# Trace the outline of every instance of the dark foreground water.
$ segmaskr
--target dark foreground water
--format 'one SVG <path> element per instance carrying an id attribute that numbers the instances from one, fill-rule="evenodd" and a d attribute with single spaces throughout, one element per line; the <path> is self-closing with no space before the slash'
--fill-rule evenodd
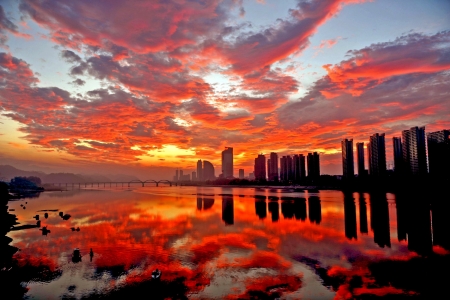
<path id="1" fill-rule="evenodd" d="M 21 284 L 29 290 L 24 297 L 31 299 L 73 299 L 107 297 L 121 299 L 182 299 L 186 297 L 196 299 L 345 299 L 387 297 L 402 299 L 441 295 L 447 297 L 450 239 L 449 235 L 450 221 L 445 206 L 431 205 L 419 197 L 389 194 L 343 193 L 339 191 L 298 192 L 294 190 L 204 187 L 147 187 L 134 189 L 88 190 L 42 193 L 39 198 L 27 199 L 8 203 L 21 224 L 36 224 L 35 215 L 39 215 L 42 227 L 9 232 L 13 245 L 21 250 L 14 255 L 19 272 L 31 272 Z M 151 272 L 157 268 L 162 270 L 161 280 L 151 280 Z M 79 248 L 82 256 L 81 261 L 73 261 L 73 248 Z M 94 254 L 91 259 L 89 252 L 92 247 Z"/>

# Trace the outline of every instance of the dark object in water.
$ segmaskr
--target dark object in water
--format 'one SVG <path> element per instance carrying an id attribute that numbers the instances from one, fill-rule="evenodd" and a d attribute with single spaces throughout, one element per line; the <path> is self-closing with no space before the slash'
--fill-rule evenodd
<path id="1" fill-rule="evenodd" d="M 162 274 L 163 273 L 159 270 L 157 269 L 153 271 L 152 274 L 152 279 L 160 279 L 160 278 Z"/>
<path id="2" fill-rule="evenodd" d="M 48 217 L 48 213 L 45 213 L 44 216 L 47 220 Z"/>
<path id="3" fill-rule="evenodd" d="M 41 227 L 41 222 L 39 219 L 36 224 L 38 226 L 36 227 Z"/>
<path id="4" fill-rule="evenodd" d="M 39 215 L 36 215 L 32 218 L 36 218 L 34 219 L 39 220 Z"/>
<path id="5" fill-rule="evenodd" d="M 66 220 L 70 219 L 71 215 L 70 214 L 66 214 L 61 217 L 63 218 L 61 219 Z"/>
<path id="6" fill-rule="evenodd" d="M 25 205 L 24 207 L 23 205 L 23 209 L 26 209 Z"/>
<path id="7" fill-rule="evenodd" d="M 73 231 L 80 231 L 80 229 L 78 226 L 77 228 L 71 227 L 70 229 Z"/>
<path id="8" fill-rule="evenodd" d="M 41 229 L 39 230 L 42 230 L 42 235 L 46 235 L 45 236 L 49 233 L 51 233 L 51 231 L 46 228 L 48 227 L 45 226 Z"/>
<path id="9" fill-rule="evenodd" d="M 89 252 L 90 257 L 90 261 L 91 263 L 94 255 L 94 253 L 91 247 L 90 250 L 90 254 Z"/>
<path id="10" fill-rule="evenodd" d="M 62 211 L 60 213 L 59 211 L 59 216 L 62 217 L 64 216 L 62 215 L 64 215 Z"/>
<path id="11" fill-rule="evenodd" d="M 72 262 L 75 263 L 81 262 L 82 258 L 80 252 L 81 251 L 77 248 L 75 248 L 72 255 Z"/>

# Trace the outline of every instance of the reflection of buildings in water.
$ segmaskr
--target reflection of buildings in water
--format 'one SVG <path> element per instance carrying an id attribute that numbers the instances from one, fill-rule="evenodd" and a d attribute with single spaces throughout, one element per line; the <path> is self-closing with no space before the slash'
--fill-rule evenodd
<path id="1" fill-rule="evenodd" d="M 379 193 L 371 193 L 370 196 L 371 225 L 372 231 L 373 229 L 374 235 L 374 242 L 383 248 L 386 246 L 391 247 L 390 239 L 389 216 L 389 211 L 387 199 L 385 194 Z"/>
<path id="2" fill-rule="evenodd" d="M 225 223 L 227 225 L 233 225 L 234 223 L 234 201 L 233 196 L 222 196 L 222 219 Z"/>
<path id="3" fill-rule="evenodd" d="M 214 199 L 212 198 L 197 197 L 197 210 L 206 210 L 210 209 L 213 205 L 214 203 Z"/>
<path id="4" fill-rule="evenodd" d="M 202 197 L 197 197 L 197 210 L 202 210 L 203 206 L 203 204 Z"/>
<path id="5" fill-rule="evenodd" d="M 281 205 L 281 210 L 282 214 L 285 219 L 293 219 L 294 215 L 294 202 L 290 201 L 282 200 Z"/>
<path id="6" fill-rule="evenodd" d="M 277 222 L 279 219 L 279 206 L 278 202 L 272 201 L 268 203 L 268 209 L 271 214 L 272 223 L 273 222 Z"/>
<path id="7" fill-rule="evenodd" d="M 363 193 L 360 193 L 359 196 L 359 207 L 360 227 L 360 233 L 363 234 L 367 234 L 368 232 L 367 213 L 367 207 L 365 199 Z"/>
<path id="8" fill-rule="evenodd" d="M 408 205 L 405 198 L 400 194 L 396 194 L 396 205 L 397 227 L 397 231 L 398 241 L 406 241 L 407 239 L 408 216 L 407 205 Z"/>
<path id="9" fill-rule="evenodd" d="M 256 200 L 255 201 L 255 207 L 256 215 L 259 216 L 259 219 L 265 219 L 267 215 L 267 206 L 266 201 Z"/>
<path id="10" fill-rule="evenodd" d="M 396 194 L 397 214 L 398 218 L 397 223 L 399 235 L 399 240 L 401 238 L 408 241 L 408 249 L 422 255 L 430 254 L 432 250 L 431 221 L 430 214 L 430 206 L 428 203 L 427 198 L 421 195 L 413 194 Z"/>
<path id="11" fill-rule="evenodd" d="M 346 237 L 350 240 L 354 238 L 356 241 L 357 237 L 357 228 L 356 211 L 356 207 L 354 199 L 352 193 L 345 193 L 344 196 L 344 209 L 345 233 Z"/>
<path id="12" fill-rule="evenodd" d="M 432 213 L 433 245 L 444 247 L 443 248 L 450 251 L 450 235 L 448 234 L 448 230 L 450 227 L 450 219 L 448 215 L 450 205 L 447 200 L 440 197 L 434 199 L 431 207 Z"/>
<path id="13" fill-rule="evenodd" d="M 313 223 L 320 224 L 321 220 L 321 204 L 320 200 L 318 196 L 309 196 L 308 201 L 309 215 L 309 219 L 311 223 Z"/>
<path id="14" fill-rule="evenodd" d="M 305 221 L 307 213 L 306 212 L 306 199 L 304 198 L 297 198 L 294 203 L 294 211 L 295 219 L 298 220 Z"/>

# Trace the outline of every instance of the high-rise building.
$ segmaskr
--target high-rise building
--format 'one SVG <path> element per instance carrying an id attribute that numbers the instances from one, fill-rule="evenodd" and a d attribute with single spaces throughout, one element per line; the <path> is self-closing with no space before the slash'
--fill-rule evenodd
<path id="1" fill-rule="evenodd" d="M 434 132 L 427 134 L 428 153 L 429 171 L 430 175 L 442 177 L 446 178 L 450 177 L 450 130 L 444 130 L 440 131 Z"/>
<path id="2" fill-rule="evenodd" d="M 402 131 L 402 141 L 403 161 L 406 173 L 410 175 L 424 175 L 428 173 L 427 162 L 426 146 L 425 135 L 425 127 L 413 127 L 408 130 Z"/>
<path id="3" fill-rule="evenodd" d="M 270 158 L 268 161 L 268 177 L 269 181 L 277 181 L 279 180 L 278 173 L 278 157 L 277 153 L 273 152 L 270 153 Z"/>
<path id="4" fill-rule="evenodd" d="M 397 174 L 402 174 L 404 171 L 403 152 L 402 149 L 402 144 L 401 137 L 393 137 L 393 146 L 394 166 L 394 172 Z"/>
<path id="5" fill-rule="evenodd" d="M 254 173 L 256 181 L 257 180 L 262 181 L 266 180 L 266 162 L 265 157 L 263 154 L 259 154 L 257 158 L 255 158 L 254 169 Z"/>
<path id="6" fill-rule="evenodd" d="M 312 152 L 314 153 L 308 153 L 307 160 L 308 177 L 311 179 L 318 179 L 320 176 L 320 163 L 319 154 L 316 152 Z"/>
<path id="7" fill-rule="evenodd" d="M 216 179 L 215 175 L 215 171 L 214 167 L 210 162 L 205 160 L 204 162 L 203 160 L 203 180 L 205 181 L 210 180 L 214 180 Z"/>
<path id="8" fill-rule="evenodd" d="M 354 165 L 353 144 L 353 139 L 345 139 L 341 141 L 342 153 L 343 178 L 353 178 L 354 176 Z"/>
<path id="9" fill-rule="evenodd" d="M 292 161 L 293 161 L 293 180 L 296 184 L 297 183 L 299 182 L 301 177 L 300 176 L 300 170 L 299 155 L 295 154 L 293 157 Z"/>
<path id="10" fill-rule="evenodd" d="M 303 154 L 299 154 L 299 166 L 298 166 L 300 174 L 299 181 L 300 181 L 306 178 L 306 169 L 305 156 Z"/>
<path id="11" fill-rule="evenodd" d="M 287 176 L 286 181 L 292 181 L 294 176 L 293 175 L 293 161 L 291 156 L 287 155 L 286 158 L 286 174 Z"/>
<path id="12" fill-rule="evenodd" d="M 280 159 L 280 181 L 287 181 L 287 167 L 286 156 L 282 156 Z"/>
<path id="13" fill-rule="evenodd" d="M 359 142 L 361 143 L 356 143 L 357 153 L 357 160 L 358 176 L 361 177 L 365 175 L 365 167 L 364 148 L 364 142 Z"/>
<path id="14" fill-rule="evenodd" d="M 193 182 L 194 181 L 197 181 L 197 173 L 194 171 L 193 170 L 191 178 Z"/>
<path id="15" fill-rule="evenodd" d="M 197 179 L 198 181 L 202 181 L 204 180 L 203 177 L 203 167 L 202 160 L 198 160 L 197 165 Z"/>
<path id="16" fill-rule="evenodd" d="M 239 169 L 239 179 L 244 179 L 245 175 L 244 174 L 244 169 Z"/>
<path id="17" fill-rule="evenodd" d="M 224 178 L 232 178 L 234 177 L 233 166 L 233 148 L 231 147 L 225 147 L 225 149 L 222 153 L 222 173 Z"/>
<path id="18" fill-rule="evenodd" d="M 370 137 L 370 141 L 368 144 L 369 175 L 378 177 L 386 175 L 386 161 L 385 138 L 385 134 L 380 134 L 376 133 Z"/>

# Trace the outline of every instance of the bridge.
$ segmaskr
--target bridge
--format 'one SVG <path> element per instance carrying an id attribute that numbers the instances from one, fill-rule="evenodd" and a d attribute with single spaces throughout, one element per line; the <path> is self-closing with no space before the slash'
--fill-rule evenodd
<path id="1" fill-rule="evenodd" d="M 143 181 L 139 180 L 130 180 L 132 181 L 124 182 L 96 182 L 74 183 L 43 183 L 46 185 L 52 185 L 61 187 L 62 186 L 68 187 L 71 186 L 72 188 L 78 186 L 79 188 L 84 187 L 108 187 L 106 186 L 113 187 L 113 186 L 117 187 L 121 186 L 122 187 L 126 186 L 129 187 L 134 184 L 141 184 L 143 188 L 144 186 L 145 188 L 145 184 L 154 184 L 158 187 L 160 183 L 162 184 L 166 184 L 171 186 L 173 185 L 177 186 L 182 183 L 176 182 L 172 182 L 168 180 L 158 180 L 160 181 L 152 180 L 147 180 Z"/>

